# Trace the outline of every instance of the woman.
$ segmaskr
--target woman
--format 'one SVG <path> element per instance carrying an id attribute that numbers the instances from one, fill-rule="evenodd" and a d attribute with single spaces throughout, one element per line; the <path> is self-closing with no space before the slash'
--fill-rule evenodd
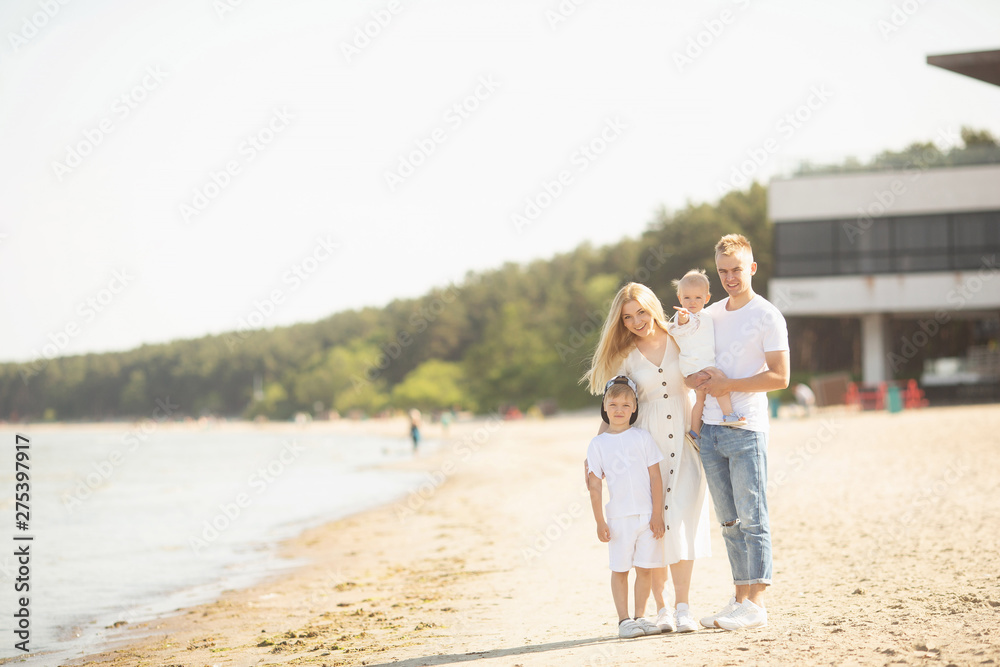
<path id="1" fill-rule="evenodd" d="M 663 590 L 667 580 L 667 568 L 653 570 L 652 592 L 658 609 L 656 623 L 663 632 L 689 632 L 698 629 L 687 604 L 694 559 L 711 556 L 708 499 L 705 480 L 698 453 L 685 439 L 691 412 L 690 390 L 685 387 L 678 363 L 679 348 L 667 332 L 666 319 L 661 303 L 650 289 L 641 284 L 629 283 L 620 290 L 613 301 L 589 370 L 583 378 L 592 394 L 599 395 L 603 392 L 606 382 L 617 375 L 627 375 L 637 384 L 639 407 L 636 426 L 650 431 L 664 457 L 660 467 L 663 483 L 665 533 L 663 538 L 666 559 L 673 577 L 676 611 L 671 613 L 664 603 Z M 600 432 L 608 427 L 602 422 Z"/>

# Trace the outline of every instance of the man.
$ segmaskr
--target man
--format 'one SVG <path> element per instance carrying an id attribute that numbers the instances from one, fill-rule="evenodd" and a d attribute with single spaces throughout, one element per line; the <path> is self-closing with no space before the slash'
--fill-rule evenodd
<path id="1" fill-rule="evenodd" d="M 735 593 L 729 604 L 714 615 L 701 619 L 702 625 L 732 630 L 767 626 L 764 594 L 772 576 L 771 544 L 766 496 L 768 416 L 766 392 L 787 388 L 789 381 L 789 360 L 787 326 L 779 310 L 752 289 L 751 280 L 757 269 L 749 242 L 741 235 L 731 234 L 723 237 L 715 247 L 717 269 L 728 298 L 706 308 L 715 323 L 716 367 L 690 377 L 688 384 L 707 393 L 700 440 L 700 453 L 718 519 L 721 523 L 735 586 Z M 745 416 L 746 423 L 738 427 L 723 425 L 723 413 L 715 397 L 730 393 L 734 411 Z"/>

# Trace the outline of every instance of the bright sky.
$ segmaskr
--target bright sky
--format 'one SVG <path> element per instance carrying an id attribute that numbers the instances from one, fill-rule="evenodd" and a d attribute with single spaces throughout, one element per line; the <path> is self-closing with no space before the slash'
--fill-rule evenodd
<path id="1" fill-rule="evenodd" d="M 337 311 L 412 297 L 476 271 L 551 255 L 589 241 L 600 245 L 642 232 L 660 206 L 675 210 L 689 202 L 715 201 L 740 164 L 759 180 L 787 171 L 803 158 L 819 162 L 866 156 L 918 140 L 948 141 L 964 123 L 1000 135 L 1000 88 L 926 65 L 926 55 L 997 48 L 1000 3 L 990 0 L 844 0 L 824 3 L 778 0 L 708 2 L 579 0 L 382 0 L 361 2 L 193 0 L 152 3 L 129 0 L 4 0 L 0 19 L 0 361 L 99 351 L 235 330 L 243 323 L 266 327 L 317 320 Z"/>

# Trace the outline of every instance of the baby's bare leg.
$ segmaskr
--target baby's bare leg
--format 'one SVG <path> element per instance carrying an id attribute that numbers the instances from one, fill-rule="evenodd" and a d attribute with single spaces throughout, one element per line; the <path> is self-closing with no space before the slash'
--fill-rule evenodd
<path id="1" fill-rule="evenodd" d="M 691 429 L 696 435 L 700 436 L 700 431 L 702 424 L 703 413 L 705 402 L 706 393 L 703 391 L 696 391 L 696 401 L 692 409 L 691 420 Z"/>
<path id="2" fill-rule="evenodd" d="M 728 393 L 716 397 L 724 416 L 727 415 L 733 414 L 733 409 L 730 396 Z M 701 396 L 699 400 L 704 400 Z"/>

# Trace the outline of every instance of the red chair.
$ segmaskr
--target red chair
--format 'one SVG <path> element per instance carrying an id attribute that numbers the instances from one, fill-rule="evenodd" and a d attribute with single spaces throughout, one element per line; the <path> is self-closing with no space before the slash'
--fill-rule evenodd
<path id="1" fill-rule="evenodd" d="M 856 383 L 850 382 L 848 385 L 845 395 L 845 405 L 855 407 L 859 409 L 861 408 L 860 395 Z"/>
<path id="2" fill-rule="evenodd" d="M 913 409 L 925 407 L 929 406 L 929 401 L 925 397 L 924 391 L 919 388 L 915 379 L 910 379 L 907 383 L 904 393 L 904 407 L 907 409 Z"/>
<path id="3" fill-rule="evenodd" d="M 868 389 L 860 388 L 854 383 L 849 383 L 844 402 L 848 405 L 854 405 L 863 410 L 880 410 L 885 409 L 887 393 L 887 383 L 881 382 L 876 389 Z"/>

